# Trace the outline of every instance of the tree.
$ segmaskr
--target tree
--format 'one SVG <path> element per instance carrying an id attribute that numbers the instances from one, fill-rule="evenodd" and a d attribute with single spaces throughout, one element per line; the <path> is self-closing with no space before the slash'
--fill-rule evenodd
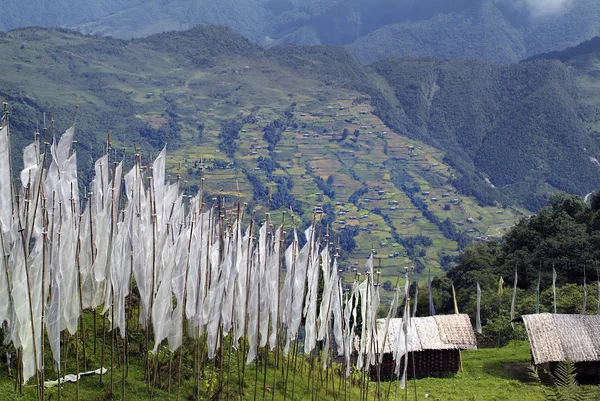
<path id="1" fill-rule="evenodd" d="M 237 150 L 237 143 L 235 142 L 239 137 L 239 132 L 244 124 L 234 119 L 230 120 L 226 120 L 221 123 L 221 129 L 219 135 L 220 142 L 219 145 L 219 149 L 227 155 L 228 157 L 233 158 L 236 150 Z"/>

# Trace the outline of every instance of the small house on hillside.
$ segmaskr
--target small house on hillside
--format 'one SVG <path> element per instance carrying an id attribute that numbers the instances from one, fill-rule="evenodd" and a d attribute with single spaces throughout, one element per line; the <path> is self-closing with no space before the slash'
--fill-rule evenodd
<path id="1" fill-rule="evenodd" d="M 579 315 L 542 313 L 540 314 L 524 315 L 520 318 L 524 323 L 529 340 L 533 364 L 545 368 L 550 371 L 554 370 L 558 363 L 568 358 L 574 362 L 579 379 L 600 381 L 600 315 Z"/>
<path id="2" fill-rule="evenodd" d="M 425 317 L 419 317 L 411 318 L 408 334 L 408 358 L 407 376 L 411 378 L 415 377 L 419 378 L 433 376 L 438 376 L 449 373 L 456 373 L 460 368 L 460 350 L 477 348 L 476 337 L 469 318 L 467 314 L 457 314 Z M 384 352 L 379 374 L 382 379 L 389 379 L 393 377 L 396 363 L 393 358 L 393 350 L 403 323 L 401 318 L 390 319 L 388 332 L 386 338 L 385 331 L 386 319 L 377 319 L 377 340 L 376 349 L 380 352 Z M 370 374 L 373 379 L 377 379 L 377 366 L 371 366 Z M 403 370 L 404 357 L 401 362 L 401 370 Z"/>

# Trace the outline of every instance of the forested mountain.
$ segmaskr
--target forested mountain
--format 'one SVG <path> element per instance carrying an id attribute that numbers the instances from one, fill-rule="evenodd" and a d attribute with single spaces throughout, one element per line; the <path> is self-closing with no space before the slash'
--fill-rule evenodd
<path id="1" fill-rule="evenodd" d="M 574 45 L 600 34 L 600 6 L 596 0 L 558 0 L 548 1 L 522 0 L 261 0 L 206 0 L 195 2 L 180 0 L 129 0 L 125 1 L 105 0 L 98 2 L 67 0 L 46 5 L 32 0 L 9 2 L 3 9 L 3 17 L 0 21 L 0 31 L 32 25 L 69 27 L 83 32 L 122 38 L 141 37 L 165 31 L 188 29 L 199 24 L 223 24 L 265 48 L 286 43 L 309 45 L 324 44 L 346 46 L 359 62 L 365 64 L 390 56 L 436 56 L 442 58 L 480 58 L 498 62 L 514 62 L 539 53 L 558 50 Z"/>
<path id="2" fill-rule="evenodd" d="M 582 195 L 595 189 L 600 185 L 597 160 L 599 152 L 597 140 L 598 93 L 592 93 L 590 82 L 598 82 L 594 72 L 598 65 L 584 65 L 538 60 L 511 65 L 497 65 L 481 61 L 452 60 L 445 61 L 429 58 L 389 59 L 373 64 L 370 68 L 385 79 L 390 86 L 397 103 L 391 125 L 401 127 L 411 134 L 447 152 L 446 160 L 465 175 L 457 177 L 456 185 L 477 196 L 484 204 L 502 197 L 510 202 L 518 201 L 534 211 L 542 206 L 551 187 Z"/>

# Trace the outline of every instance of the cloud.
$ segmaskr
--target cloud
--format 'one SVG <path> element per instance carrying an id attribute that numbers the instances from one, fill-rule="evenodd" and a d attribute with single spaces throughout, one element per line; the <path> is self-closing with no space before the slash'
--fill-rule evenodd
<path id="1" fill-rule="evenodd" d="M 540 17 L 561 14 L 569 7 L 573 0 L 523 0 L 528 10 L 533 17 Z"/>
<path id="2" fill-rule="evenodd" d="M 524 10 L 534 18 L 557 15 L 563 14 L 575 0 L 495 0 L 501 3 L 511 4 L 517 9 Z"/>

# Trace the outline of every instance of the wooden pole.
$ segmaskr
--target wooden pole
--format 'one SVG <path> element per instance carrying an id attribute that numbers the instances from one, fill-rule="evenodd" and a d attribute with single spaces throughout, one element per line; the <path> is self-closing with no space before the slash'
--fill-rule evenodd
<path id="1" fill-rule="evenodd" d="M 77 242 L 76 259 L 78 274 L 77 272 L 78 284 L 79 299 L 80 309 L 80 317 L 79 321 L 81 329 L 82 335 L 82 350 L 83 354 L 84 370 L 88 369 L 87 368 L 86 347 L 84 316 L 82 284 L 81 275 L 80 255 L 81 245 L 81 233 L 80 231 L 83 214 L 80 214 L 79 219 L 79 230 Z M 91 215 L 91 209 L 90 212 Z"/>
<path id="2" fill-rule="evenodd" d="M 185 336 L 186 307 L 187 299 L 186 300 L 190 263 L 190 256 L 195 221 L 193 219 L 190 223 L 190 231 L 188 243 L 188 253 L 184 283 L 184 293 L 182 303 L 182 342 L 179 353 L 178 358 L 178 367 L 177 390 L 177 401 L 180 399 L 182 358 L 183 352 L 183 340 Z"/>
<path id="3" fill-rule="evenodd" d="M 110 331 L 111 337 L 111 351 L 110 349 L 111 356 L 110 379 L 110 392 L 111 398 L 114 398 L 114 377 L 113 379 L 114 373 L 114 342 L 115 344 L 114 337 L 114 322 L 115 318 L 114 311 L 114 298 L 113 300 L 114 294 L 111 286 L 111 327 Z"/>
<path id="4" fill-rule="evenodd" d="M 42 232 L 42 239 L 43 243 L 42 252 L 42 285 L 41 292 L 42 290 L 41 303 L 41 324 L 40 324 L 42 332 L 41 341 L 41 380 L 43 384 L 45 381 L 45 363 L 44 359 L 45 351 L 44 330 L 45 314 L 45 300 L 46 302 L 45 283 L 46 269 L 47 245 L 48 223 L 46 207 L 46 199 L 44 197 L 42 205 L 43 212 L 43 220 L 44 222 Z M 45 388 L 42 384 L 41 391 L 42 400 L 45 400 Z"/>
<path id="5" fill-rule="evenodd" d="M 281 322 L 281 288 L 280 290 L 281 273 L 283 262 L 284 233 L 285 211 L 282 212 L 282 222 L 280 228 L 280 241 L 278 250 L 279 252 L 279 257 L 277 275 L 276 279 L 277 285 L 277 315 L 276 332 L 277 330 L 276 339 L 276 350 L 273 378 L 272 394 L 271 401 L 274 401 L 276 386 L 277 373 L 279 365 L 280 344 Z"/>
<path id="6" fill-rule="evenodd" d="M 5 244 L 2 225 L 0 220 L 0 245 L 2 248 L 2 256 L 4 260 L 4 264 L 5 270 L 4 268 L 5 277 L 9 291 L 10 310 L 14 310 L 14 301 L 12 291 L 12 285 L 11 280 L 8 269 L 8 255 L 5 248 Z M 15 376 L 16 379 L 15 384 L 15 392 L 16 390 L 19 379 L 19 370 L 17 367 L 17 373 Z M 19 366 L 19 354 L 17 349 L 17 366 Z"/>
<path id="7" fill-rule="evenodd" d="M 25 242 L 25 237 L 23 233 L 24 231 L 21 225 L 20 218 L 19 220 L 19 231 L 21 235 L 22 244 L 26 275 L 28 296 L 29 308 L 31 322 L 31 326 L 33 341 L 33 349 L 35 357 L 37 390 L 37 397 L 41 399 L 41 388 L 43 385 L 40 378 L 40 370 L 38 364 L 38 355 L 37 351 L 35 323 L 34 319 L 32 299 L 31 290 L 31 282 L 29 269 L 28 256 L 29 256 Z"/>

